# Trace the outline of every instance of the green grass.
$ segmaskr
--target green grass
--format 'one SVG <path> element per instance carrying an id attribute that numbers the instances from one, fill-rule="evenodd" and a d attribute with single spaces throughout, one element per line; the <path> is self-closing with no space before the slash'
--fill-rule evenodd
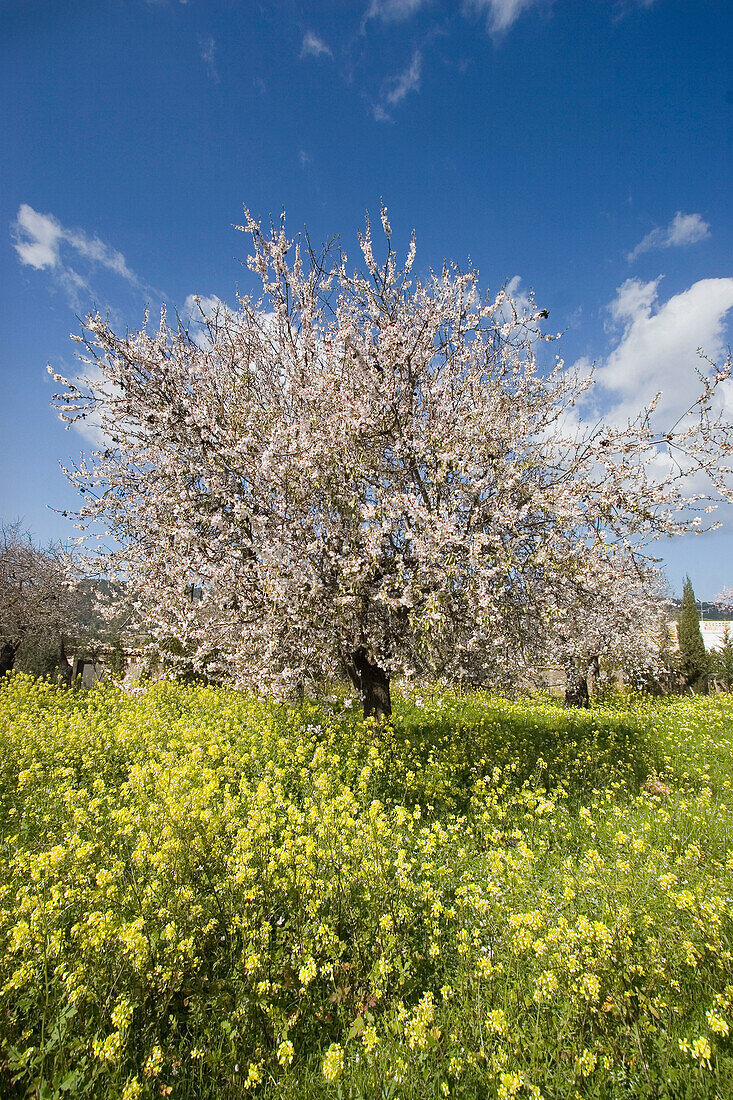
<path id="1" fill-rule="evenodd" d="M 342 702 L 294 710 L 220 689 L 162 683 L 135 697 L 107 688 L 69 692 L 17 675 L 0 689 L 0 1094 L 4 1097 L 370 1097 L 722 1097 L 733 1095 L 733 851 L 733 706 L 726 696 L 653 702 L 627 696 L 578 714 L 548 698 L 518 701 L 447 691 L 397 699 L 392 727 L 363 721 Z"/>

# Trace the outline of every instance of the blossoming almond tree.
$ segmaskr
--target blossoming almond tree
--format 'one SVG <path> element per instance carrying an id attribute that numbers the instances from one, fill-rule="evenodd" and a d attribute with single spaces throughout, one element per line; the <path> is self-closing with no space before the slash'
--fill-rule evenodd
<path id="1" fill-rule="evenodd" d="M 585 577 L 579 568 L 566 586 L 559 577 L 553 585 L 555 610 L 551 627 L 538 640 L 566 672 L 565 705 L 587 707 L 590 703 L 589 680 L 599 677 L 602 662 L 631 677 L 632 682 L 648 682 L 650 677 L 656 679 L 663 671 L 660 650 L 660 638 L 666 636 L 669 606 L 664 597 L 664 578 L 659 571 L 633 554 L 618 551 L 611 556 L 587 555 Z"/>
<path id="2" fill-rule="evenodd" d="M 78 633 L 79 596 L 73 584 L 71 556 L 61 547 L 53 546 L 43 549 L 35 545 L 30 535 L 22 531 L 20 523 L 0 526 L 0 676 L 12 670 L 21 646 L 31 644 L 38 646 L 52 644 L 58 648 L 60 673 L 68 680 L 72 671 L 65 654 L 65 646 L 70 637 Z"/>
<path id="3" fill-rule="evenodd" d="M 604 574 L 618 561 L 642 561 L 645 539 L 686 529 L 686 471 L 716 468 L 717 487 L 723 488 L 722 450 L 730 452 L 729 430 L 713 413 L 718 384 L 730 375 L 730 364 L 705 379 L 695 413 L 661 436 L 648 409 L 625 426 L 579 425 L 574 408 L 593 382 L 558 362 L 540 371 L 536 355 L 544 311 L 519 308 L 504 291 L 492 299 L 480 296 L 477 273 L 449 266 L 422 279 L 413 276 L 414 239 L 403 268 L 397 266 L 387 214 L 382 211 L 387 257 L 378 263 L 369 224 L 360 239 L 363 267 L 353 273 L 344 254 L 315 253 L 287 237 L 283 225 L 265 233 L 249 214 L 243 227 L 254 243 L 249 265 L 262 281 L 262 298 L 241 297 L 237 311 L 221 309 L 205 317 L 205 339 L 162 315 L 159 327 L 120 337 L 98 313 L 87 320 L 81 357 L 88 369 L 83 379 L 55 378 L 65 386 L 55 403 L 67 421 L 94 416 L 105 444 L 67 473 L 84 495 L 80 525 L 104 524 L 116 543 L 103 565 L 125 578 L 139 615 L 159 642 L 173 638 L 194 666 L 261 689 L 284 692 L 345 669 L 360 693 L 366 714 L 389 715 L 391 675 L 482 676 L 499 665 L 510 669 L 577 591 L 590 591 L 595 562 Z M 660 449 L 672 459 L 660 470 Z"/>
<path id="4" fill-rule="evenodd" d="M 733 609 L 733 586 L 724 586 L 720 593 L 715 596 L 713 602 L 721 605 L 724 609 L 729 610 Z"/>

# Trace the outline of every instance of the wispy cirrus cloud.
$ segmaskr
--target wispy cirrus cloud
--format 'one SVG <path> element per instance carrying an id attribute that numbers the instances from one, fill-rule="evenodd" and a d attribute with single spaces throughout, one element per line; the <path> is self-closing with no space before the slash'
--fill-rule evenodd
<path id="1" fill-rule="evenodd" d="M 468 7 L 481 15 L 485 15 L 490 33 L 497 34 L 507 31 L 526 10 L 552 1 L 550 0 L 468 0 Z"/>
<path id="2" fill-rule="evenodd" d="M 209 35 L 199 37 L 199 50 L 201 58 L 206 68 L 209 78 L 216 83 L 220 83 L 220 78 L 216 63 L 216 42 L 213 36 Z"/>
<path id="3" fill-rule="evenodd" d="M 710 225 L 697 213 L 685 214 L 679 210 L 667 227 L 656 227 L 648 233 L 627 256 L 629 263 L 633 262 L 641 255 L 652 250 L 691 245 L 705 239 L 710 236 Z"/>
<path id="4" fill-rule="evenodd" d="M 365 16 L 365 21 L 371 19 L 380 19 L 386 22 L 397 22 L 408 18 L 427 5 L 432 0 L 372 0 Z"/>
<path id="5" fill-rule="evenodd" d="M 66 257 L 71 252 L 94 267 L 101 267 L 121 277 L 136 289 L 146 292 L 151 291 L 129 266 L 123 254 L 95 236 L 90 236 L 82 230 L 65 227 L 54 215 L 37 211 L 28 204 L 22 203 L 12 227 L 13 245 L 22 265 L 38 270 L 48 271 L 65 291 L 72 305 L 77 307 L 83 294 L 91 296 L 92 292 L 87 279 L 71 266 Z"/>
<path id="6" fill-rule="evenodd" d="M 549 8 L 556 0 L 463 0 L 463 9 L 465 14 L 477 14 L 485 17 L 488 30 L 492 35 L 500 35 L 510 29 L 523 13 L 533 8 Z M 433 4 L 435 0 L 370 0 L 364 19 L 364 25 L 371 19 L 377 19 L 387 23 L 402 21 Z M 623 0 L 623 4 L 645 7 L 651 7 L 657 0 Z"/>
<path id="7" fill-rule="evenodd" d="M 551 3 L 553 0 L 464 0 L 463 8 L 466 13 L 478 13 L 486 16 L 488 28 L 494 34 L 508 29 L 525 10 L 543 3 Z M 371 0 L 365 16 L 365 23 L 371 19 L 378 19 L 384 22 L 396 22 L 405 20 L 431 4 L 433 0 Z"/>
<path id="8" fill-rule="evenodd" d="M 422 12 L 434 11 L 436 15 L 444 15 L 446 6 L 456 10 L 459 17 L 484 19 L 487 31 L 498 43 L 521 17 L 531 11 L 548 13 L 559 0 L 461 0 L 460 4 L 437 0 L 369 0 L 361 24 L 361 30 L 364 35 L 372 22 L 384 24 L 383 30 L 390 25 L 406 21 Z M 424 48 L 433 35 L 443 33 L 437 20 L 423 37 L 422 48 L 416 49 L 408 66 L 386 80 L 377 99 L 368 97 L 375 121 L 392 122 L 392 115 L 390 109 L 397 106 L 409 93 L 420 89 Z M 309 32 L 304 39 L 301 55 L 318 57 L 329 48 Z M 658 0 L 604 0 L 609 8 L 622 4 L 635 7 L 649 7 Z"/>
<path id="9" fill-rule="evenodd" d="M 411 61 L 405 68 L 388 79 L 381 100 L 374 106 L 373 111 L 374 116 L 377 121 L 390 121 L 390 116 L 387 108 L 396 106 L 402 102 L 409 93 L 419 91 L 422 71 L 422 53 L 419 49 L 414 51 Z"/>
<path id="10" fill-rule="evenodd" d="M 313 31 L 308 30 L 304 36 L 301 48 L 301 58 L 312 58 L 333 57 L 332 51 L 328 44 Z"/>
<path id="11" fill-rule="evenodd" d="M 409 65 L 402 71 L 394 76 L 392 86 L 386 93 L 386 101 L 392 105 L 398 104 L 411 92 L 419 90 L 421 77 L 422 63 L 422 52 L 416 49 Z"/>

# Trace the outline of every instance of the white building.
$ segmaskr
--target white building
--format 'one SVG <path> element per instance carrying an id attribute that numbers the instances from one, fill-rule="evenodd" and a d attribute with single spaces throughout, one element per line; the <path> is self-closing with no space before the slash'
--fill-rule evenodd
<path id="1" fill-rule="evenodd" d="M 700 628 L 704 643 L 707 651 L 720 648 L 723 643 L 723 637 L 726 626 L 733 641 L 733 620 L 703 620 L 700 620 Z"/>

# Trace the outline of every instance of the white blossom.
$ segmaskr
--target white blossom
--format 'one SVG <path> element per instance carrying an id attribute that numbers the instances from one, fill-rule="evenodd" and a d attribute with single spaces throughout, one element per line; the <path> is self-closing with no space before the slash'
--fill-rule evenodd
<path id="1" fill-rule="evenodd" d="M 254 243 L 248 266 L 262 279 L 262 295 L 206 317 L 208 339 L 194 339 L 182 323 L 173 328 L 163 313 L 159 327 L 119 337 L 100 314 L 89 316 L 81 343 L 87 381 L 66 380 L 55 404 L 66 420 L 94 416 L 107 443 L 66 473 L 84 495 L 78 522 L 103 526 L 116 544 L 103 566 L 121 576 L 151 637 L 208 673 L 281 695 L 334 674 L 358 652 L 389 674 L 483 678 L 518 667 L 539 644 L 562 647 L 567 629 L 594 634 L 600 610 L 615 611 L 613 645 L 621 647 L 635 592 L 646 587 L 651 541 L 690 529 L 689 509 L 703 494 L 689 492 L 689 473 L 711 477 L 708 499 L 728 493 L 731 427 L 714 414 L 717 386 L 730 380 L 731 361 L 701 376 L 700 400 L 680 422 L 660 431 L 653 404 L 624 425 L 581 423 L 576 410 L 594 380 L 562 364 L 540 371 L 536 356 L 544 316 L 530 298 L 481 297 L 477 273 L 449 266 L 422 279 L 413 277 L 414 239 L 405 269 L 398 269 L 385 209 L 386 259 L 378 263 L 369 222 L 360 238 L 365 271 L 349 272 L 345 255 L 317 257 L 286 237 L 284 224 L 265 233 L 247 212 L 244 228 Z"/>

